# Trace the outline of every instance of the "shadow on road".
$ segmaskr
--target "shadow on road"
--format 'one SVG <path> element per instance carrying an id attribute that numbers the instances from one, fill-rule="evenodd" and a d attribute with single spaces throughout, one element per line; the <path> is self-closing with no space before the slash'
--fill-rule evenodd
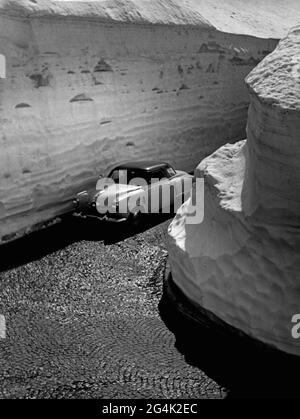
<path id="1" fill-rule="evenodd" d="M 32 233 L 14 241 L 0 246 L 0 272 L 20 266 L 40 258 L 63 248 L 75 242 L 83 240 L 96 241 L 102 241 L 107 245 L 117 243 L 128 238 L 147 230 L 163 222 L 172 217 L 170 214 L 158 214 L 154 215 L 144 215 L 139 225 L 134 227 L 125 223 L 109 223 L 94 219 L 83 219 L 71 216 L 65 216 L 57 223 L 48 227 Z"/>
<path id="2" fill-rule="evenodd" d="M 78 221 L 80 225 L 80 232 L 82 239 L 93 241 L 103 240 L 106 245 L 117 243 L 135 235 L 146 231 L 174 217 L 173 214 L 149 214 L 145 215 L 141 215 L 138 225 L 133 225 L 129 223 L 123 222 L 122 223 L 106 222 L 91 218 L 87 220 Z"/>
<path id="3" fill-rule="evenodd" d="M 162 298 L 159 305 L 160 314 L 167 327 L 175 334 L 177 349 L 184 355 L 186 362 L 201 369 L 211 378 L 228 391 L 228 398 L 245 398 L 249 397 L 266 398 L 300 397 L 300 388 L 298 380 L 300 376 L 300 362 L 297 356 L 290 356 L 263 345 L 245 335 L 239 336 L 234 329 L 229 332 L 224 330 L 218 323 L 214 323 L 203 315 L 195 312 L 195 308 L 178 289 L 170 277 L 165 284 Z"/>

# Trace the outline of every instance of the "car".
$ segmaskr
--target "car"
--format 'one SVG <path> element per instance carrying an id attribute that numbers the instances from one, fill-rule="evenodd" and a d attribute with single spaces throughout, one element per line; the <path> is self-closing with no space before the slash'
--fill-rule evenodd
<path id="1" fill-rule="evenodd" d="M 141 219 L 140 215 L 150 213 L 174 213 L 184 201 L 190 197 L 194 177 L 190 174 L 181 170 L 175 170 L 171 164 L 164 162 L 143 160 L 128 162 L 115 166 L 106 177 L 102 176 L 99 177 L 95 190 L 91 191 L 83 191 L 78 193 L 75 200 L 75 215 L 83 217 L 96 217 L 100 219 L 108 221 L 121 222 L 126 221 L 135 224 Z"/>

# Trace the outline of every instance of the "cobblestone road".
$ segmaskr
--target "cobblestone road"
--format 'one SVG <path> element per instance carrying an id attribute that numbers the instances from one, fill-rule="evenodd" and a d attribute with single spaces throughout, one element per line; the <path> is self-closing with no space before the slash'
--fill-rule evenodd
<path id="1" fill-rule="evenodd" d="M 199 369 L 187 363 L 184 357 L 175 347 L 175 337 L 168 329 L 160 317 L 158 309 L 167 259 L 165 237 L 168 220 L 146 231 L 127 238 L 128 232 L 121 238 L 115 226 L 109 231 L 99 225 L 89 226 L 89 237 L 81 236 L 86 227 L 78 224 L 63 223 L 2 248 L 0 264 L 0 314 L 1 318 L 0 345 L 0 397 L 5 398 L 174 398 L 223 397 L 226 392 Z"/>

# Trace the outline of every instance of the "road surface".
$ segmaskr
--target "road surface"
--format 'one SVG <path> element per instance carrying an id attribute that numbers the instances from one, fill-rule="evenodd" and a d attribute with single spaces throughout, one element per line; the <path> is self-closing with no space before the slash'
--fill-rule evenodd
<path id="1" fill-rule="evenodd" d="M 159 308 L 167 260 L 165 244 L 168 219 L 137 234 L 123 227 L 81 222 L 73 220 L 56 225 L 1 248 L 0 273 L 0 398 L 217 398 L 226 396 L 226 391 L 200 369 L 188 363 L 185 357 L 176 347 L 176 337 L 167 327 L 160 315 Z"/>

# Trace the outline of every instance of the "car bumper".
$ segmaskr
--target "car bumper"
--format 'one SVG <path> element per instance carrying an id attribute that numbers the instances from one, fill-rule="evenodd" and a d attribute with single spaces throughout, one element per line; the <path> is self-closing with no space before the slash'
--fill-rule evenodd
<path id="1" fill-rule="evenodd" d="M 121 223 L 127 221 L 127 217 L 123 214 L 113 213 L 115 214 L 105 213 L 107 214 L 102 214 L 98 212 L 95 206 L 90 206 L 87 208 L 77 208 L 74 213 L 74 216 L 84 219 L 94 219 L 100 221 L 110 222 L 115 223 Z"/>
<path id="2" fill-rule="evenodd" d="M 127 220 L 128 219 L 124 217 L 120 218 L 117 218 L 106 215 L 103 216 L 99 214 L 98 216 L 96 215 L 86 214 L 78 213 L 73 214 L 77 217 L 84 219 L 94 219 L 98 221 L 100 221 L 112 223 L 125 223 Z"/>

